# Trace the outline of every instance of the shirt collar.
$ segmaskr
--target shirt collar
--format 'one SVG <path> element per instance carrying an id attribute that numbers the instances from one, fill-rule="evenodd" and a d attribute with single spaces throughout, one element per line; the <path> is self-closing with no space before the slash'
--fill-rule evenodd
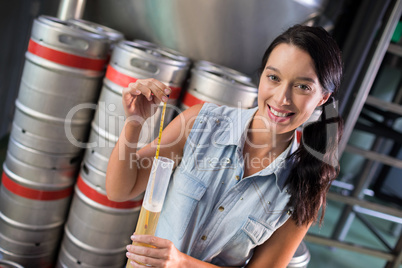
<path id="1" fill-rule="evenodd" d="M 222 145 L 235 145 L 241 148 L 244 141 L 246 137 L 248 127 L 254 115 L 258 109 L 258 107 L 247 109 L 238 109 L 236 116 L 230 118 L 230 122 L 229 126 L 225 126 L 224 135 L 219 135 L 215 142 Z"/>

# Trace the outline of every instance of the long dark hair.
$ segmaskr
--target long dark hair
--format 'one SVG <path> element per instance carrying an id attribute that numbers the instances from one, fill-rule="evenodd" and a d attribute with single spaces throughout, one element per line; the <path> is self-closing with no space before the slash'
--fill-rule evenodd
<path id="1" fill-rule="evenodd" d="M 315 70 L 324 92 L 333 94 L 322 108 L 321 118 L 314 122 L 305 124 L 302 131 L 302 137 L 299 148 L 288 157 L 293 163 L 286 183 L 291 196 L 288 205 L 293 208 L 292 217 L 298 225 L 306 224 L 317 221 L 320 207 L 323 207 L 319 223 L 321 224 L 325 213 L 326 203 L 326 195 L 332 182 L 337 176 L 339 172 L 339 166 L 337 156 L 338 142 L 342 133 L 342 120 L 338 113 L 335 98 L 342 79 L 342 65 L 341 52 L 337 44 L 328 32 L 321 27 L 314 27 L 295 25 L 276 38 L 267 49 L 263 57 L 261 71 L 263 71 L 273 49 L 280 44 L 286 43 L 297 47 L 309 53 L 315 65 Z"/>

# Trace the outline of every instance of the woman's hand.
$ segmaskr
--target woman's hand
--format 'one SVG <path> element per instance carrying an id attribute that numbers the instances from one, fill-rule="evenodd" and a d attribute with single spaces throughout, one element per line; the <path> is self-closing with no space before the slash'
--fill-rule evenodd
<path id="1" fill-rule="evenodd" d="M 127 247 L 128 253 L 127 251 L 126 255 L 131 261 L 132 267 L 144 267 L 144 265 L 155 267 L 180 267 L 184 260 L 186 255 L 177 250 L 171 241 L 153 236 L 149 235 L 138 235 L 134 234 L 131 238 L 133 242 L 148 244 L 154 247 L 150 247 L 129 245 Z"/>
<path id="2" fill-rule="evenodd" d="M 140 124 L 155 113 L 158 106 L 161 101 L 167 102 L 168 98 L 167 95 L 171 93 L 171 89 L 163 83 L 153 78 L 148 79 L 139 79 L 134 83 L 130 83 L 127 88 L 124 88 L 122 94 L 122 101 L 126 116 L 129 120 L 128 121 L 134 124 Z"/>

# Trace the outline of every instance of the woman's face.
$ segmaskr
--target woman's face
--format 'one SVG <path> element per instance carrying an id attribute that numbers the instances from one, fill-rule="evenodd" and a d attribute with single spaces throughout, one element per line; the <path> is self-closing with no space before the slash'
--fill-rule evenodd
<path id="1" fill-rule="evenodd" d="M 326 102 L 330 94 L 324 94 L 316 73 L 313 60 L 308 53 L 295 46 L 287 44 L 280 44 L 274 48 L 269 57 L 260 79 L 258 98 L 259 115 L 268 121 L 271 127 L 273 127 L 277 134 L 292 132 L 307 120 L 313 112 L 316 107 Z"/>

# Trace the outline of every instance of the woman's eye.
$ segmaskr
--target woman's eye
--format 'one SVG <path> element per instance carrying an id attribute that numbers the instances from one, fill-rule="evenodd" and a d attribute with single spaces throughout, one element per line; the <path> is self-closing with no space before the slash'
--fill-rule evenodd
<path id="1" fill-rule="evenodd" d="M 312 89 L 308 86 L 303 84 L 300 84 L 296 86 L 305 91 L 309 91 Z"/>
<path id="2" fill-rule="evenodd" d="M 279 78 L 277 76 L 273 75 L 269 75 L 267 76 L 269 80 L 278 82 L 279 80 Z"/>

